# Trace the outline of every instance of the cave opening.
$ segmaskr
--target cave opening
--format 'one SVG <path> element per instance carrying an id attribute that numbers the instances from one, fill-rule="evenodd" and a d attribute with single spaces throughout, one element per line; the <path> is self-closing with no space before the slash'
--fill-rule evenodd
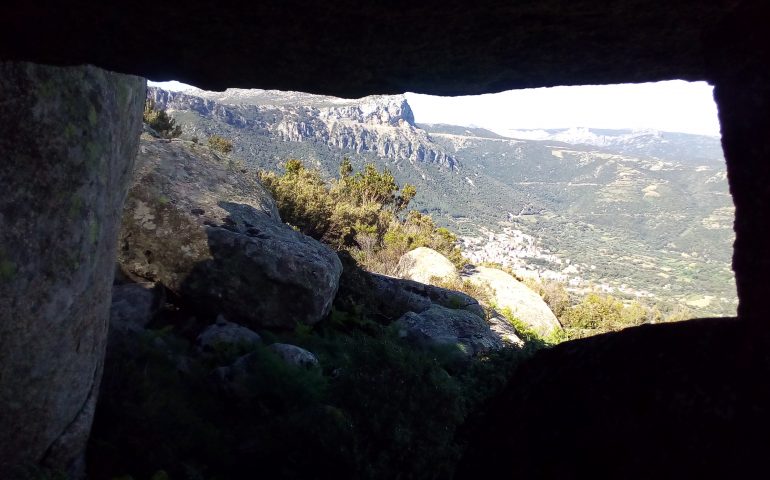
<path id="1" fill-rule="evenodd" d="M 418 193 L 411 205 L 457 234 L 466 256 L 474 263 L 495 263 L 513 271 L 519 279 L 559 286 L 577 303 L 591 293 L 617 298 L 626 306 L 647 308 L 643 323 L 708 316 L 735 316 L 737 303 L 734 275 L 731 267 L 734 209 L 729 191 L 712 86 L 707 83 L 676 80 L 664 82 L 527 89 L 464 97 L 441 97 L 412 93 L 347 100 L 290 92 L 230 89 L 211 93 L 176 81 L 150 82 L 151 96 L 184 126 L 184 138 L 223 135 L 236 138 L 235 153 L 252 167 L 282 171 L 282 163 L 292 155 L 312 157 L 312 165 L 333 179 L 340 157 L 351 157 L 357 166 L 370 161 L 393 170 L 398 181 L 417 185 Z M 404 137 L 399 118 L 425 134 L 415 140 Z M 319 156 L 310 144 L 334 151 Z M 455 163 L 442 170 L 441 158 Z M 417 158 L 420 148 L 429 153 Z M 270 150 L 269 158 L 259 150 Z"/>

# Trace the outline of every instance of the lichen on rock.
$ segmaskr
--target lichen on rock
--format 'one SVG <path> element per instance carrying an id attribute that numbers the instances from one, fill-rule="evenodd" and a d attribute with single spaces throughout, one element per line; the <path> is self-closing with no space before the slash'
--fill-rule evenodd
<path id="1" fill-rule="evenodd" d="M 127 200 L 120 240 L 119 262 L 125 270 L 141 277 L 158 282 L 193 303 L 221 312 L 236 321 L 250 327 L 272 327 L 293 328 L 298 324 L 315 324 L 327 315 L 337 290 L 342 269 L 341 262 L 330 248 L 282 223 L 273 200 L 258 181 L 256 173 L 235 169 L 208 148 L 194 148 L 191 142 L 158 140 L 144 134 L 142 140 L 136 176 Z"/>
<path id="2" fill-rule="evenodd" d="M 0 207 L 0 371 L 0 478 L 9 478 L 7 472 L 17 464 L 44 464 L 57 469 L 77 473 L 92 419 L 102 369 L 119 219 L 135 158 L 145 92 L 144 79 L 111 73 L 94 67 L 57 68 L 25 63 L 0 63 L 0 155 L 0 184 L 4 185 Z"/>

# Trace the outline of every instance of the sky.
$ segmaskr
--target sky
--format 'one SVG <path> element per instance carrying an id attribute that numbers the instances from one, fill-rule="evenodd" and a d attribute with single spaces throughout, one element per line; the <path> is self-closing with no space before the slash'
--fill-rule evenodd
<path id="1" fill-rule="evenodd" d="M 713 87 L 705 82 L 688 82 L 677 80 L 654 83 L 560 87 L 517 90 L 476 96 L 444 97 L 405 93 L 418 123 L 445 123 L 457 125 L 482 127 L 494 130 L 584 127 L 650 129 L 719 136 L 719 127 L 716 104 L 713 99 Z M 173 90 L 182 90 L 190 86 L 172 81 L 159 83 L 149 82 Z"/>

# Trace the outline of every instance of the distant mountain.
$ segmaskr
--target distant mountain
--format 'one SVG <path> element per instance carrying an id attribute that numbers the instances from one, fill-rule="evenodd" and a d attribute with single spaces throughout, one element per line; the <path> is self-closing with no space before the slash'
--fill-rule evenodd
<path id="1" fill-rule="evenodd" d="M 623 155 L 638 155 L 666 160 L 713 166 L 725 165 L 719 137 L 661 131 L 648 129 L 642 130 L 620 129 L 600 129 L 580 127 L 568 128 L 570 129 L 501 130 L 496 133 L 508 138 L 555 141 L 575 145 L 588 145 Z"/>
<path id="2" fill-rule="evenodd" d="M 449 135 L 467 137 L 475 137 L 495 139 L 505 139 L 506 137 L 498 134 L 490 130 L 478 127 L 468 127 L 444 124 L 417 124 L 418 127 L 429 131 L 435 135 Z"/>
<path id="3" fill-rule="evenodd" d="M 358 169 L 367 161 L 389 168 L 400 183 L 413 183 L 419 191 L 412 204 L 464 238 L 465 251 L 476 259 L 505 263 L 526 273 L 569 282 L 575 291 L 593 288 L 669 302 L 686 303 L 702 315 L 735 314 L 736 294 L 730 263 L 733 213 L 719 138 L 665 132 L 588 129 L 546 130 L 519 135 L 539 138 L 509 138 L 513 133 L 450 125 L 415 124 L 413 112 L 404 96 L 376 96 L 351 100 L 292 92 L 230 89 L 224 92 L 194 91 L 176 94 L 151 87 L 149 94 L 181 123 L 186 137 L 222 134 L 234 140 L 234 156 L 255 167 L 276 170 L 290 157 L 322 170 L 328 177 L 335 176 L 342 158 L 348 156 Z"/>

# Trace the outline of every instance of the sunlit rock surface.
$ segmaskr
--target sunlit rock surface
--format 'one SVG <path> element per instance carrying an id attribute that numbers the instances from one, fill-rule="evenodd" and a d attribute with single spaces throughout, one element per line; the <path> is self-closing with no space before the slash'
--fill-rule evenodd
<path id="1" fill-rule="evenodd" d="M 328 247 L 282 223 L 273 200 L 260 184 L 253 172 L 248 172 L 231 159 L 220 156 L 211 149 L 188 142 L 154 139 L 145 135 L 141 143 L 136 175 L 127 200 L 120 237 L 119 260 L 123 269 L 135 275 L 155 281 L 203 307 L 223 312 L 234 321 L 250 326 L 294 328 L 298 324 L 314 324 L 328 314 L 337 289 L 342 267 L 337 255 Z"/>

